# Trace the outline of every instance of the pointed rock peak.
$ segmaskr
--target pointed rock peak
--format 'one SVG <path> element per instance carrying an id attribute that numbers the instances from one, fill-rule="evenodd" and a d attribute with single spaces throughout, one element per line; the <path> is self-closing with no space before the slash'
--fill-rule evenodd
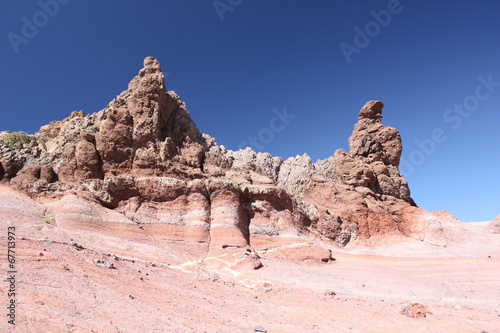
<path id="1" fill-rule="evenodd" d="M 139 77 L 142 79 L 149 77 L 154 81 L 158 82 L 160 85 L 164 85 L 164 76 L 159 62 L 156 58 L 152 57 L 149 56 L 144 59 L 144 66 L 139 72 Z"/>
<path id="2" fill-rule="evenodd" d="M 382 115 L 382 110 L 384 106 L 384 104 L 380 101 L 376 101 L 370 100 L 364 105 L 360 111 L 358 118 L 358 120 L 365 119 L 381 120 L 383 116 Z"/>
<path id="3" fill-rule="evenodd" d="M 400 135 L 398 131 L 391 127 L 385 126 L 381 123 L 383 103 L 380 101 L 368 101 L 363 107 L 359 113 L 358 122 L 355 126 L 352 134 L 349 139 L 350 155 L 362 158 L 367 158 L 369 163 L 381 161 L 387 165 L 392 165 L 398 167 L 402 150 L 402 144 Z"/>
<path id="4" fill-rule="evenodd" d="M 156 68 L 161 69 L 160 66 L 159 62 L 156 58 L 149 56 L 144 59 L 144 68 Z"/>

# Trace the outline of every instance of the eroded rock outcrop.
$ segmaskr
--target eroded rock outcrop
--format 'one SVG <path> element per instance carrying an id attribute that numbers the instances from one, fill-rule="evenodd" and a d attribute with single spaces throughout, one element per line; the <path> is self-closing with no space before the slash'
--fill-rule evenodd
<path id="1" fill-rule="evenodd" d="M 500 234 L 500 215 L 497 217 L 492 221 L 491 222 L 488 228 L 489 231 L 496 234 Z"/>
<path id="2" fill-rule="evenodd" d="M 101 228 L 110 220 L 114 220 L 113 228 L 129 232 L 138 228 L 162 241 L 186 241 L 200 258 L 230 251 L 248 252 L 265 257 L 285 257 L 328 261 L 330 246 L 345 246 L 355 239 L 363 240 L 377 234 L 395 234 L 420 232 L 411 222 L 415 212 L 407 182 L 398 170 L 402 149 L 401 137 L 396 129 L 384 126 L 381 121 L 383 104 L 379 101 L 369 101 L 361 110 L 349 142 L 350 152 L 339 149 L 331 157 L 313 163 L 306 154 L 284 160 L 266 153 L 257 153 L 250 149 L 232 151 L 218 145 L 212 137 L 199 131 L 179 97 L 172 91 L 166 91 L 164 75 L 156 58 L 148 57 L 138 75 L 129 84 L 128 89 L 115 98 L 104 110 L 88 115 L 80 111 L 61 121 L 55 121 L 37 131 L 30 144 L 12 148 L 0 141 L 0 179 L 37 196 L 58 196 L 65 207 L 76 207 L 71 218 L 66 208 L 54 207 L 54 216 L 73 228 Z M 98 204 L 110 210 L 111 219 L 91 214 L 91 206 Z"/>

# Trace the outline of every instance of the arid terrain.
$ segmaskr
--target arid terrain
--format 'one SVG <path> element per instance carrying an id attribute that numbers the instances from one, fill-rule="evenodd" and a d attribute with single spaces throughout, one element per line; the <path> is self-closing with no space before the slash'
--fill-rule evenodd
<path id="1" fill-rule="evenodd" d="M 361 109 L 349 143 L 350 151 L 332 149 L 332 157 L 313 163 L 307 154 L 286 159 L 246 149 L 233 152 L 198 130 L 177 93 L 166 90 L 164 75 L 157 60 L 148 56 L 138 76 L 103 110 L 89 115 L 75 111 L 67 118 L 42 127 L 32 136 L 22 137 L 20 142 L 9 132 L 0 132 L 0 247 L 3 254 L 8 252 L 7 228 L 15 227 L 16 297 L 16 326 L 8 323 L 9 282 L 2 278 L 0 303 L 4 311 L 0 332 L 455 332 L 500 332 L 500 216 L 493 221 L 464 223 L 445 211 L 428 212 L 413 202 L 408 183 L 398 169 L 403 146 L 398 130 L 382 124 L 382 101 L 368 101 Z M 1 261 L 2 273 L 7 277 L 8 261 Z"/>
<path id="2" fill-rule="evenodd" d="M 281 259 L 261 259 L 264 266 L 258 270 L 238 265 L 238 258 L 229 259 L 223 255 L 193 261 L 188 253 L 178 250 L 177 244 L 156 242 L 154 235 L 131 237 L 63 227 L 43 221 L 47 207 L 6 186 L 1 186 L 0 191 L 2 225 L 16 225 L 17 247 L 19 303 L 17 324 L 14 330 L 3 319 L 0 326 L 4 332 L 251 332 L 258 324 L 270 332 L 498 332 L 500 321 L 500 235 L 481 230 L 488 224 L 461 224 L 465 241 L 440 245 L 409 239 L 384 239 L 365 246 L 355 246 L 332 250 L 334 260 L 327 263 Z M 401 310 L 412 303 L 420 303 L 427 308 L 427 317 L 413 318 L 400 314 Z M 5 238 L 2 234 L 2 251 L 6 253 Z M 114 268 L 106 268 L 105 263 L 111 263 Z M 7 291 L 4 283 L 1 294 Z M 105 265 L 95 264 L 100 259 Z"/>

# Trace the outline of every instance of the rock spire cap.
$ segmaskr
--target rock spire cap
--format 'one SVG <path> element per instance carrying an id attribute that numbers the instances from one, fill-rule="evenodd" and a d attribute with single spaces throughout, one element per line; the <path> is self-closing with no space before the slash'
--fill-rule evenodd
<path id="1" fill-rule="evenodd" d="M 149 56 L 144 59 L 144 68 L 160 68 L 160 64 L 158 60 L 156 58 Z"/>
<path id="2" fill-rule="evenodd" d="M 383 102 L 379 101 L 370 100 L 364 105 L 360 111 L 358 118 L 358 120 L 365 119 L 381 120 L 383 116 L 382 115 L 382 110 L 384 106 Z"/>

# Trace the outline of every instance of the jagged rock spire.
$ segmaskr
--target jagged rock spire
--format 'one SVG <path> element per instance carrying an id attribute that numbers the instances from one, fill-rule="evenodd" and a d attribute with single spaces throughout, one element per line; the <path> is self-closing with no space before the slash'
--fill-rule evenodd
<path id="1" fill-rule="evenodd" d="M 253 242 L 249 224 L 283 223 L 287 225 L 308 226 L 343 246 L 358 235 L 364 237 L 386 230 L 397 230 L 397 214 L 412 203 L 407 182 L 397 169 L 403 145 L 398 130 L 382 125 L 382 101 L 368 101 L 359 113 L 358 121 L 349 140 L 350 152 L 340 149 L 327 159 L 313 163 L 306 154 L 285 160 L 266 153 L 257 153 L 249 149 L 232 151 L 218 145 L 210 136 L 200 133 L 176 92 L 166 90 L 165 77 L 157 59 L 148 56 L 144 61 L 144 66 L 130 82 L 127 89 L 118 96 L 102 111 L 87 115 L 77 111 L 64 121 L 57 121 L 41 128 L 32 144 L 18 151 L 0 145 L 0 176 L 20 188 L 38 191 L 60 191 L 72 188 L 84 188 L 109 208 L 123 207 L 127 202 L 134 205 L 142 200 L 157 203 L 174 201 L 183 195 L 186 205 L 203 202 L 202 208 L 206 210 L 209 205 L 215 227 L 232 216 L 226 230 L 238 231 L 238 247 Z M 220 233 L 221 246 L 230 244 L 225 231 Z M 230 205 L 233 210 L 219 212 L 218 208 Z M 211 233 L 213 245 L 217 243 L 213 237 L 218 237 L 215 228 Z"/>

